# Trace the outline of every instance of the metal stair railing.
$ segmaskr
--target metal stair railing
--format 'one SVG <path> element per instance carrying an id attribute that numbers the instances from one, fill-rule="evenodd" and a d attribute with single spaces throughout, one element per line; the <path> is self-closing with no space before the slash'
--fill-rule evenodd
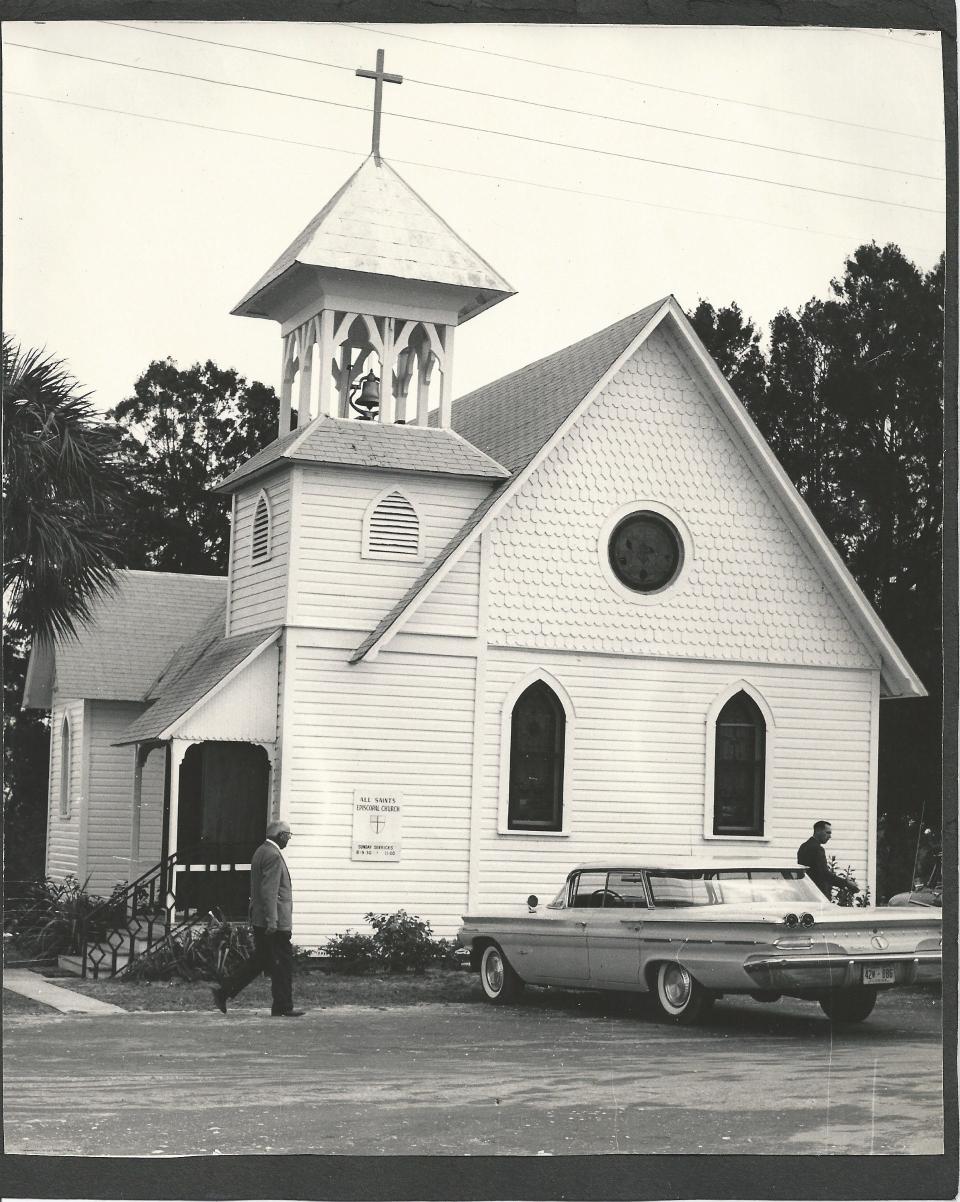
<path id="1" fill-rule="evenodd" d="M 128 956 L 128 962 L 136 957 L 137 940 L 145 940 L 148 947 L 167 934 L 173 925 L 176 901 L 172 888 L 174 868 L 179 854 L 174 852 L 109 899 L 91 911 L 81 922 L 79 944 L 82 978 L 92 974 L 95 981 L 106 968 L 110 977 L 117 974 L 119 956 Z"/>
<path id="2" fill-rule="evenodd" d="M 161 941 L 205 919 L 215 901 L 211 896 L 177 900 L 176 875 L 178 866 L 187 875 L 199 873 L 217 877 L 249 868 L 248 864 L 239 864 L 234 856 L 227 861 L 209 853 L 214 849 L 201 845 L 176 850 L 123 889 L 117 889 L 110 898 L 87 914 L 80 924 L 79 939 L 82 978 L 91 975 L 96 980 L 103 974 L 115 976 Z"/>

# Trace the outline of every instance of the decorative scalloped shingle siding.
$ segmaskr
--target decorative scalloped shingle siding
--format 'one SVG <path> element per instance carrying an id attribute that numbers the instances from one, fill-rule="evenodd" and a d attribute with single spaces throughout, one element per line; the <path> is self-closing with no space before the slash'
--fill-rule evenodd
<path id="1" fill-rule="evenodd" d="M 658 330 L 569 431 L 494 523 L 491 532 L 489 635 L 492 641 L 533 647 L 848 667 L 876 666 L 825 585 L 800 542 L 760 482 L 745 450 L 735 441 L 717 407 L 686 366 L 668 335 Z M 686 579 L 656 602 L 633 603 L 608 585 L 599 562 L 598 539 L 610 513 L 637 499 L 661 502 L 679 514 L 692 534 L 693 550 Z"/>

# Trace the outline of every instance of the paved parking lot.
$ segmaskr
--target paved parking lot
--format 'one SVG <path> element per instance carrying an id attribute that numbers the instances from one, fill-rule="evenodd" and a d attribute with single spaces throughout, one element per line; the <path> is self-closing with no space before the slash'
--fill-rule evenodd
<path id="1" fill-rule="evenodd" d="M 4 1021 L 5 1135 L 6 1153 L 109 1155 L 273 1153 L 543 1155 L 620 1153 L 939 1154 L 942 1148 L 940 999 L 919 991 L 884 997 L 867 1023 L 834 1030 L 814 1004 L 786 1000 L 769 1007 L 744 999 L 725 999 L 700 1028 L 674 1028 L 657 1022 L 645 1002 L 529 990 L 518 1007 L 497 1009 L 479 1003 L 386 1008 L 340 1007 L 314 1010 L 298 1021 L 273 1021 L 265 1012 L 137 1013 L 103 1016 L 12 1016 Z"/>

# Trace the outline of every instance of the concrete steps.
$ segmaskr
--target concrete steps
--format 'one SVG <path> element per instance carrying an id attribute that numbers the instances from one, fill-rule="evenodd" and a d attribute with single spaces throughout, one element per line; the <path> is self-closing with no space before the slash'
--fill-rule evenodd
<path id="1" fill-rule="evenodd" d="M 115 941 L 102 941 L 107 953 L 101 956 L 97 948 L 89 948 L 87 954 L 87 976 L 91 977 L 96 973 L 101 978 L 109 978 L 126 966 L 132 958 L 137 958 L 150 948 L 151 942 L 146 933 L 149 929 L 149 921 L 137 920 L 124 930 L 117 933 L 123 936 L 117 944 L 116 964 L 110 949 Z M 57 962 L 60 970 L 78 976 L 83 976 L 83 957 L 78 954 L 60 955 Z M 153 945 L 163 938 L 163 928 L 155 921 Z M 173 926 L 179 921 L 181 916 L 177 915 L 174 919 Z"/>

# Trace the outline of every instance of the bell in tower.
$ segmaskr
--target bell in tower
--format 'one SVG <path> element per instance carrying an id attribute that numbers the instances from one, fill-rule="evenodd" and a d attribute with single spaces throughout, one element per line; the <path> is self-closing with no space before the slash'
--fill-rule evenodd
<path id="1" fill-rule="evenodd" d="M 232 311 L 236 315 L 271 319 L 280 323 L 282 344 L 279 436 L 291 430 L 294 407 L 301 427 L 319 414 L 334 418 L 426 425 L 432 408 L 439 410 L 433 425 L 450 428 L 454 337 L 457 326 L 514 293 L 509 284 L 464 241 L 423 200 L 380 155 L 379 141 L 383 83 L 402 83 L 402 77 L 383 72 L 384 51 L 378 49 L 376 70 L 357 69 L 356 75 L 375 80 L 372 152 Z"/>

